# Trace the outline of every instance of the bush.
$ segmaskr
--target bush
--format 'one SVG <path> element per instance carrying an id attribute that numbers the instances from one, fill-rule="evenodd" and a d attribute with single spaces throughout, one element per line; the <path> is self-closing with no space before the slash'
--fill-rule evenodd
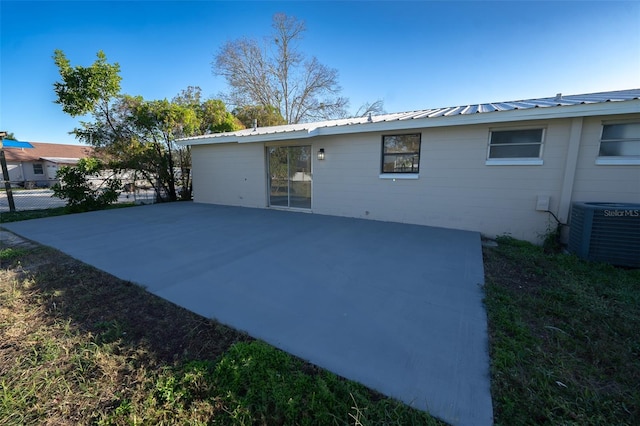
<path id="1" fill-rule="evenodd" d="M 113 177 L 102 180 L 100 185 L 96 186 L 88 180 L 91 177 L 97 178 L 106 168 L 103 162 L 96 158 L 86 158 L 79 161 L 77 165 L 73 167 L 67 166 L 61 167 L 57 173 L 58 183 L 53 186 L 54 196 L 67 200 L 67 209 L 71 212 L 83 212 L 102 209 L 108 205 L 114 203 L 117 199 L 122 186 L 121 181 Z"/>

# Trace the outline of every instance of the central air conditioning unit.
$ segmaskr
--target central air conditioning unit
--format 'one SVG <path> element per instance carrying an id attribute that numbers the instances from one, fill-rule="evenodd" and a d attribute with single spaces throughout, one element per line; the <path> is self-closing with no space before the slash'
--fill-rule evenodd
<path id="1" fill-rule="evenodd" d="M 587 260 L 604 262 L 619 266 L 640 268 L 640 204 L 622 203 L 578 202 L 572 204 L 568 249 L 579 257 Z"/>

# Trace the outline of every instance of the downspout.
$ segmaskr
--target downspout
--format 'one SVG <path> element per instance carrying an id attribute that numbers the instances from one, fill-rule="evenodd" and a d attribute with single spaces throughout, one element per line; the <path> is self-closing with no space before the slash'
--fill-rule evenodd
<path id="1" fill-rule="evenodd" d="M 567 224 L 569 220 L 569 216 L 571 205 L 577 165 L 583 124 L 583 117 L 572 118 L 569 139 L 569 143 L 566 158 L 558 209 L 558 221 L 563 224 Z M 566 232 L 561 236 L 561 240 L 565 242 L 567 237 Z"/>
<path id="2" fill-rule="evenodd" d="M 26 187 L 26 182 L 27 184 L 26 176 L 24 172 L 24 164 L 22 161 L 19 163 L 20 167 L 21 177 L 23 181 L 23 187 L 27 188 Z"/>

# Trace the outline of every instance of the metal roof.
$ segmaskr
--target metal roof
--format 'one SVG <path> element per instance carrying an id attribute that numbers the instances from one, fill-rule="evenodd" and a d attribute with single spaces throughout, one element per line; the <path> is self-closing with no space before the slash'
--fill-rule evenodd
<path id="1" fill-rule="evenodd" d="M 373 131 L 380 130 L 380 126 L 369 128 L 363 127 L 372 123 L 394 123 L 409 122 L 420 119 L 421 123 L 406 124 L 401 127 L 408 128 L 412 126 L 426 125 L 424 120 L 437 118 L 458 117 L 462 120 L 467 116 L 477 116 L 481 114 L 498 113 L 509 111 L 522 111 L 538 109 L 547 109 L 560 116 L 566 111 L 563 107 L 640 100 L 640 89 L 625 90 L 576 95 L 566 95 L 558 94 L 553 97 L 534 99 L 488 103 L 413 111 L 361 117 L 357 117 L 316 122 L 253 128 L 232 132 L 216 133 L 180 139 L 179 142 L 184 145 L 204 143 L 231 142 L 251 142 L 286 139 L 315 136 L 327 129 L 337 128 L 330 134 L 341 133 L 349 133 L 353 131 Z M 463 124 L 456 119 L 455 124 Z M 640 105 L 635 112 L 640 112 Z M 354 129 L 346 130 L 350 127 Z"/>

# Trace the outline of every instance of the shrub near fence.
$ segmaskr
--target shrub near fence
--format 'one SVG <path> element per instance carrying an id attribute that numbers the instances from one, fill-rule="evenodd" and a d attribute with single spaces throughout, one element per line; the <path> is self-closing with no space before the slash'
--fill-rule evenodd
<path id="1" fill-rule="evenodd" d="M 16 211 L 46 209 L 66 206 L 66 200 L 61 199 L 53 196 L 53 191 L 50 187 L 59 181 L 55 180 L 42 180 L 44 181 L 11 182 L 12 192 Z M 123 189 L 118 198 L 117 203 L 151 204 L 155 202 L 156 196 L 153 188 L 137 185 L 132 182 L 123 182 Z M 0 213 L 10 211 L 8 197 L 4 185 L 0 189 Z M 94 186 L 100 186 L 103 180 L 99 179 L 93 179 L 92 182 Z"/>

